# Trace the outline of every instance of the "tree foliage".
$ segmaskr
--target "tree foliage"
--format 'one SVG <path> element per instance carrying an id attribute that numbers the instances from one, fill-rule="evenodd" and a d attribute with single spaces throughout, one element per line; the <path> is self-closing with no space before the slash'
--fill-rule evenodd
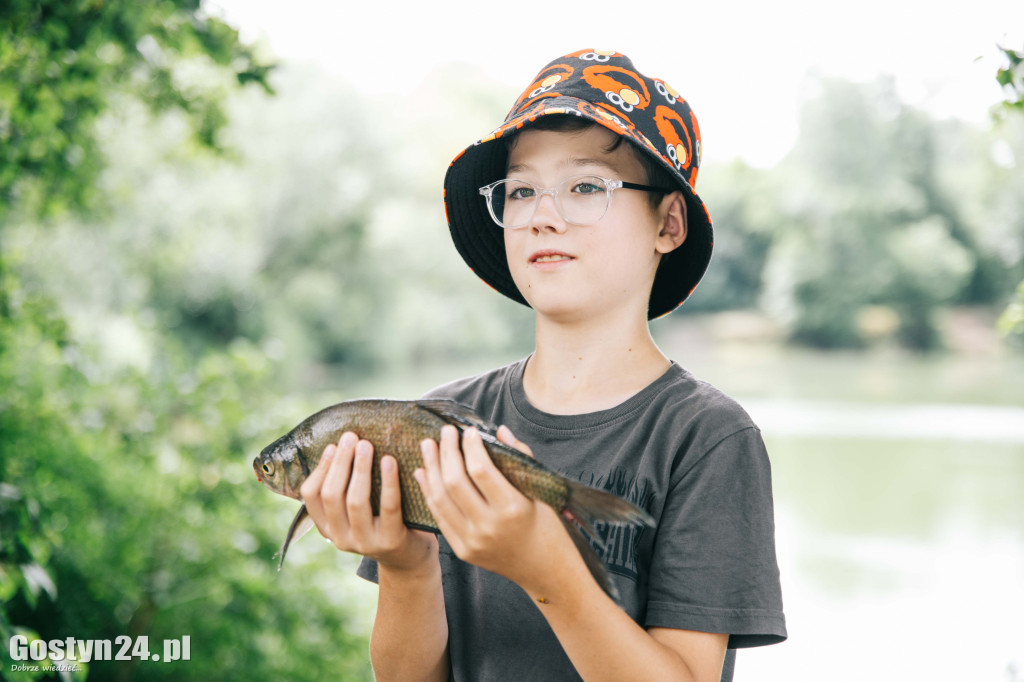
<path id="1" fill-rule="evenodd" d="M 45 639 L 108 639 L 149 636 L 152 650 L 159 653 L 161 640 L 191 636 L 191 661 L 172 664 L 138 661 L 95 661 L 84 666 L 90 679 L 187 679 L 322 678 L 368 679 L 363 628 L 350 620 L 358 609 L 344 591 L 322 589 L 341 582 L 337 566 L 304 562 L 302 546 L 278 575 L 273 556 L 295 505 L 278 504 L 254 482 L 248 456 L 296 416 L 264 389 L 270 368 L 265 354 L 241 341 L 206 353 L 197 361 L 156 329 L 122 328 L 121 343 L 126 350 L 140 340 L 157 351 L 148 362 L 127 350 L 116 363 L 98 349 L 75 340 L 48 299 L 16 289 L 14 314 L 0 319 L 0 381 L 6 387 L 0 399 L 0 525 L 0 598 L 0 633 L 4 671 L 12 679 L 35 679 L 43 675 L 13 670 L 5 645 L 15 633 Z"/>
<path id="2" fill-rule="evenodd" d="M 952 305 L 991 305 L 1004 297 L 1023 268 L 1024 237 L 1016 227 L 1024 215 L 1019 193 L 1014 190 L 1024 178 L 1012 155 L 1022 149 L 1021 126 L 1008 125 L 999 131 L 982 131 L 955 121 L 937 121 L 900 101 L 889 81 L 861 84 L 823 78 L 803 107 L 799 137 L 793 150 L 779 166 L 768 170 L 707 168 L 702 175 L 701 194 L 707 196 L 716 225 L 716 260 L 699 292 L 708 308 L 726 304 L 741 291 L 748 300 L 755 298 L 782 323 L 792 341 L 822 348 L 860 347 L 880 332 L 906 348 L 926 350 L 942 346 L 936 316 L 941 307 Z M 875 311 L 886 311 L 896 325 L 889 331 L 872 331 L 864 319 Z"/>
<path id="3" fill-rule="evenodd" d="M 930 317 L 937 304 L 950 301 L 962 290 L 976 265 L 955 207 L 942 203 L 943 191 L 935 185 L 936 135 L 923 117 L 901 105 L 885 84 L 872 88 L 824 80 L 822 96 L 808 103 L 803 114 L 800 139 L 788 161 L 801 194 L 794 202 L 788 231 L 779 242 L 789 244 L 773 253 L 772 269 L 790 269 L 791 284 L 777 278 L 772 295 L 776 303 L 786 302 L 796 316 L 792 329 L 795 339 L 817 346 L 852 346 L 861 341 L 856 319 L 862 306 L 873 304 L 894 306 L 900 317 L 899 335 L 909 347 L 930 348 L 938 344 Z"/>
<path id="4" fill-rule="evenodd" d="M 112 97 L 127 93 L 139 98 L 156 111 L 179 109 L 187 114 L 197 143 L 208 148 L 218 148 L 218 133 L 225 123 L 221 102 L 231 82 L 267 84 L 269 65 L 258 58 L 251 47 L 239 42 L 236 30 L 202 12 L 199 0 L 65 2 L 61 0 L 6 0 L 0 13 L 0 210 L 16 201 L 23 210 L 46 215 L 69 208 L 78 209 L 89 205 L 94 197 L 95 180 L 103 164 L 94 135 L 94 122 L 109 107 Z M 217 69 L 207 82 L 191 77 L 190 71 L 204 64 L 216 65 Z"/>
<path id="5" fill-rule="evenodd" d="M 1006 94 L 1006 98 L 1001 106 L 1009 110 L 1014 110 L 1018 112 L 1024 112 L 1024 50 L 1019 51 L 1012 48 L 1000 47 L 1001 51 L 1006 59 L 1006 64 L 997 70 L 996 81 L 1003 87 Z"/>
<path id="6" fill-rule="evenodd" d="M 165 0 L 158 2 L 6 2 L 0 15 L 0 387 L 0 656 L 6 680 L 50 678 L 54 673 L 13 669 L 6 645 L 14 634 L 47 640 L 149 636 L 154 652 L 163 640 L 191 636 L 189 662 L 95 661 L 81 666 L 74 679 L 196 679 L 319 678 L 370 679 L 365 659 L 365 625 L 351 622 L 361 611 L 339 585 L 338 567 L 308 562 L 303 546 L 292 556 L 287 572 L 276 575 L 272 558 L 294 508 L 257 487 L 248 463 L 258 446 L 307 412 L 267 389 L 274 375 L 265 353 L 227 329 L 201 344 L 168 330 L 129 293 L 142 276 L 111 260 L 99 260 L 79 276 L 94 287 L 70 286 L 101 298 L 78 297 L 85 306 L 74 316 L 59 298 L 67 291 L 41 274 L 60 269 L 60 262 L 35 270 L 31 256 L 67 243 L 69 225 L 87 226 L 101 250 L 119 242 L 130 255 L 176 232 L 176 224 L 158 219 L 142 241 L 109 222 L 119 201 L 135 193 L 132 184 L 107 167 L 106 154 L 125 131 L 109 127 L 140 107 L 179 132 L 175 150 L 161 149 L 171 159 L 224 148 L 220 135 L 227 122 L 223 101 L 241 82 L 267 85 L 268 68 L 228 25 L 204 15 L 197 0 Z M 158 288 L 174 265 L 141 259 Z M 154 168 L 167 160 L 142 153 Z"/>
<path id="7" fill-rule="evenodd" d="M 997 79 L 1007 96 L 998 109 L 1004 116 L 1009 114 L 1024 115 L 1024 50 L 1019 51 L 1004 47 L 1000 48 L 1006 59 L 1006 64 L 997 71 Z M 1017 287 L 1016 295 L 999 319 L 999 329 L 1007 336 L 1024 336 L 1024 279 Z"/>

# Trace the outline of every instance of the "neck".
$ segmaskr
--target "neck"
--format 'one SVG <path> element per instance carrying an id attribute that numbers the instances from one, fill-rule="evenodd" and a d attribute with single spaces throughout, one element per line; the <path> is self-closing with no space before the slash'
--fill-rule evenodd
<path id="1" fill-rule="evenodd" d="M 557 322 L 537 315 L 536 350 L 526 366 L 523 381 L 527 397 L 536 408 L 552 414 L 582 414 L 615 407 L 648 386 L 668 369 L 670 363 L 652 339 L 645 315 L 626 320 L 591 319 L 581 323 Z"/>

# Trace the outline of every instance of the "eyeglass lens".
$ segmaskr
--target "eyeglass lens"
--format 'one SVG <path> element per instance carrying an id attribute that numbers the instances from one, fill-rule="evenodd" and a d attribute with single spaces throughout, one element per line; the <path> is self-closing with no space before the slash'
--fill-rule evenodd
<path id="1" fill-rule="evenodd" d="M 496 221 L 505 228 L 513 229 L 525 226 L 530 222 L 543 194 L 553 194 L 556 206 L 562 218 L 570 223 L 585 224 L 596 222 L 602 218 L 608 207 L 610 196 L 606 181 L 597 176 L 583 176 L 566 179 L 552 190 L 546 190 L 526 181 L 511 179 L 506 179 L 495 184 L 489 198 L 491 212 Z"/>

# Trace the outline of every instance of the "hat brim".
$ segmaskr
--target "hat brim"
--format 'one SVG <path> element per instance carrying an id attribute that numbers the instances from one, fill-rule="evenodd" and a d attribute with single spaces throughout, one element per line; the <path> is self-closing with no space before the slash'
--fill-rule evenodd
<path id="1" fill-rule="evenodd" d="M 505 176 L 507 161 L 507 138 L 534 123 L 543 115 L 573 115 L 589 120 L 627 138 L 638 148 L 660 162 L 676 181 L 687 203 L 687 235 L 684 243 L 663 257 L 656 274 L 649 301 L 647 318 L 654 319 L 666 315 L 679 306 L 692 293 L 708 267 L 713 249 L 713 229 L 709 213 L 702 200 L 669 162 L 614 122 L 586 111 L 586 103 L 571 97 L 558 97 L 548 101 L 541 111 L 529 111 L 507 122 L 489 136 L 464 150 L 449 166 L 444 184 L 446 214 L 452 238 L 458 252 L 476 275 L 498 292 L 522 304 L 529 306 L 512 279 L 505 252 L 503 229 L 492 220 L 479 189 Z"/>

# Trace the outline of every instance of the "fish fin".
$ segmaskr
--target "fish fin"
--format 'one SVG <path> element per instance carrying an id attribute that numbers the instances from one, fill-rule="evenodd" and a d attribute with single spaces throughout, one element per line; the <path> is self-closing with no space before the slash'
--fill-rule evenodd
<path id="1" fill-rule="evenodd" d="M 484 419 L 467 407 L 458 402 L 446 399 L 415 400 L 418 406 L 436 415 L 446 421 L 458 425 L 463 428 L 474 427 L 482 432 L 493 433 L 497 432 L 497 427 Z"/>
<path id="2" fill-rule="evenodd" d="M 596 537 L 592 525 L 597 521 L 616 523 L 630 523 L 653 527 L 656 523 L 648 513 L 629 502 L 609 492 L 590 487 L 578 482 L 567 480 L 568 491 L 566 509 L 589 536 Z"/>
<path id="3" fill-rule="evenodd" d="M 512 455 L 527 458 L 531 460 L 532 465 L 547 469 L 544 464 L 525 452 L 498 440 L 497 435 L 498 427 L 478 415 L 469 408 L 455 401 L 445 399 L 423 400 L 415 401 L 417 405 L 436 415 L 445 421 L 463 429 L 474 426 L 479 432 L 486 446 L 500 450 Z"/>
<path id="4" fill-rule="evenodd" d="M 278 553 L 280 557 L 278 565 L 278 572 L 282 568 L 286 553 L 292 542 L 300 538 L 314 526 L 314 522 L 308 513 L 304 503 L 294 517 L 282 546 Z"/>
<path id="5" fill-rule="evenodd" d="M 615 601 L 619 603 L 619 593 L 614 583 L 611 579 L 604 564 L 598 556 L 593 548 L 574 521 L 560 514 L 559 517 L 593 577 L 602 589 Z"/>
<path id="6" fill-rule="evenodd" d="M 605 545 L 603 540 L 592 525 L 592 519 L 586 517 L 578 518 L 567 508 L 560 513 L 566 518 L 574 522 L 577 527 L 581 529 L 599 551 L 603 551 Z"/>

